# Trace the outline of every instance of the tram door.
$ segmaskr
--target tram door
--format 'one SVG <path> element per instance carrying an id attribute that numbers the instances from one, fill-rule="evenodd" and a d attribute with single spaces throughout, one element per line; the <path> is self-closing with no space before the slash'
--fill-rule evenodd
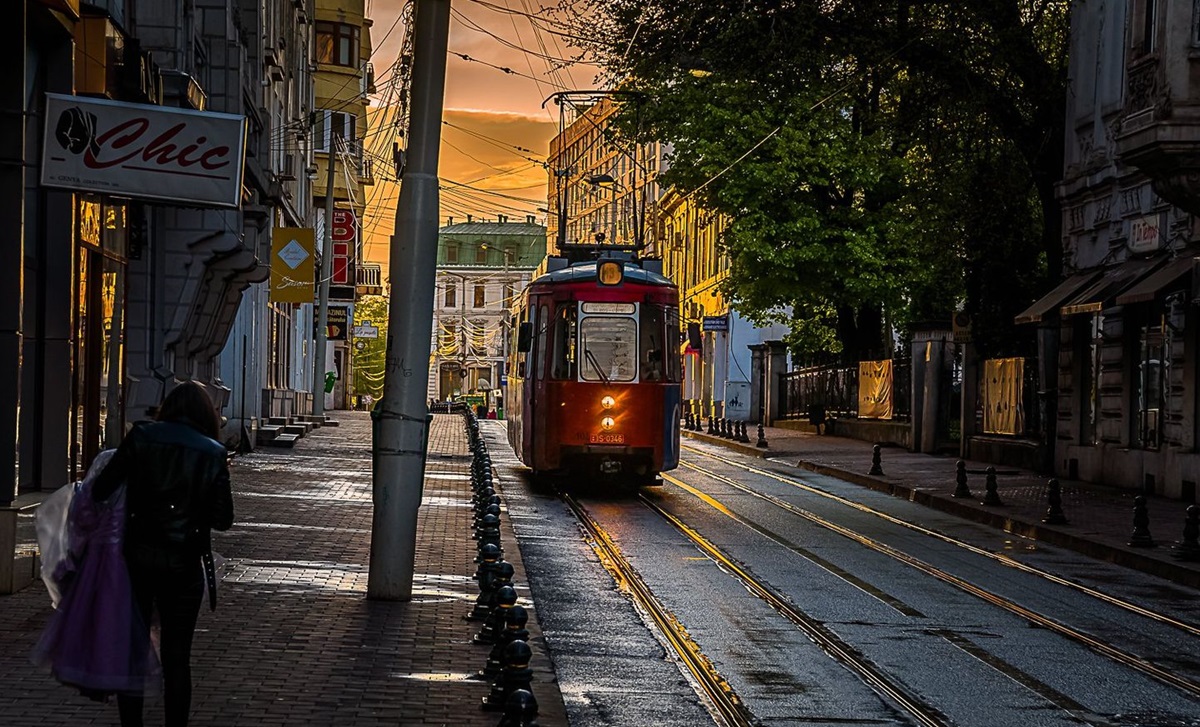
<path id="1" fill-rule="evenodd" d="M 527 359 L 526 378 L 524 390 L 525 395 L 523 415 L 528 423 L 524 428 L 530 439 L 524 445 L 534 469 L 545 469 L 547 460 L 546 449 L 547 433 L 542 403 L 546 398 L 546 393 L 548 338 L 548 323 L 550 319 L 549 298 L 536 299 L 536 307 L 531 316 L 533 321 L 532 332 L 532 347 Z"/>

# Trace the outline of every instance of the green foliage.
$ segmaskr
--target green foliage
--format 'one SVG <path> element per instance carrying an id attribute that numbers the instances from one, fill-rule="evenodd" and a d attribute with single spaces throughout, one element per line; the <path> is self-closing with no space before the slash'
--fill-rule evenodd
<path id="1" fill-rule="evenodd" d="M 1013 346 L 1012 318 L 1059 269 L 1060 215 L 1052 185 L 1061 176 L 1069 2 L 1065 0 L 975 0 L 913 3 L 909 0 L 689 0 L 590 0 L 591 13 L 578 30 L 596 59 L 629 89 L 643 91 L 651 101 L 638 105 L 638 125 L 623 127 L 623 134 L 643 132 L 671 144 L 670 170 L 660 180 L 733 219 L 722 242 L 732 262 L 726 292 L 739 310 L 755 322 L 787 320 L 791 326 L 790 344 L 799 353 L 840 352 L 851 358 L 883 347 L 883 319 L 905 331 L 917 323 L 948 320 L 958 306 L 972 314 L 985 348 Z"/>
<path id="2" fill-rule="evenodd" d="M 379 337 L 375 339 L 357 338 L 352 349 L 352 363 L 354 375 L 354 394 L 359 396 L 370 395 L 377 401 L 382 397 L 385 365 L 389 298 L 382 296 L 363 296 L 355 304 L 354 316 L 356 325 L 361 325 L 367 321 L 379 328 Z M 361 350 L 356 346 L 360 341 L 364 344 Z"/>

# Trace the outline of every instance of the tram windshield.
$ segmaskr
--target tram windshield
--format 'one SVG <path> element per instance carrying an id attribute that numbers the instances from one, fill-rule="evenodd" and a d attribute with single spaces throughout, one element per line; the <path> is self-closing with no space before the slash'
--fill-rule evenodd
<path id="1" fill-rule="evenodd" d="M 637 373 L 637 327 L 635 318 L 608 316 L 590 316 L 582 319 L 579 324 L 579 347 L 582 353 L 580 366 L 582 381 L 629 382 L 635 380 Z"/>

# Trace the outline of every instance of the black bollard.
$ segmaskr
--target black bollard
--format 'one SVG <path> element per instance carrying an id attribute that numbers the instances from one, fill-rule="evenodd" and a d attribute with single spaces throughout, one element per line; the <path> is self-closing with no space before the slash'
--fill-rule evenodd
<path id="1" fill-rule="evenodd" d="M 973 496 L 968 486 L 968 482 L 965 461 L 959 460 L 956 464 L 956 488 L 952 496 L 956 498 L 970 498 Z"/>
<path id="2" fill-rule="evenodd" d="M 473 636 L 472 641 L 477 644 L 493 645 L 504 628 L 506 617 L 506 612 L 516 604 L 517 596 L 515 589 L 510 585 L 499 587 L 495 595 L 495 606 L 487 617 L 478 633 Z"/>
<path id="3" fill-rule="evenodd" d="M 750 441 L 747 431 L 747 423 L 743 421 L 739 423 L 740 429 L 740 435 L 738 441 L 744 444 L 748 444 Z"/>
<path id="4" fill-rule="evenodd" d="M 1047 484 L 1048 493 L 1047 497 L 1049 507 L 1046 515 L 1042 520 L 1043 523 L 1050 524 L 1067 524 L 1069 522 L 1064 513 L 1061 506 L 1062 501 L 1060 484 L 1057 478 L 1050 478 Z"/>
<path id="5" fill-rule="evenodd" d="M 1200 535 L 1200 507 L 1191 504 L 1186 511 L 1185 523 L 1183 533 L 1183 540 L 1175 549 L 1174 558 L 1185 561 L 1195 561 L 1200 560 L 1200 543 L 1198 539 Z"/>
<path id="6" fill-rule="evenodd" d="M 763 424 L 760 422 L 757 427 L 758 435 L 758 440 L 755 447 L 762 448 L 768 448 L 768 443 L 765 437 L 765 432 Z"/>
<path id="7" fill-rule="evenodd" d="M 478 579 L 480 591 L 473 608 L 466 618 L 470 621 L 476 621 L 485 620 L 497 604 L 497 596 L 499 589 L 505 586 L 511 586 L 514 570 L 512 564 L 502 560 L 495 563 L 493 567 L 482 570 Z"/>
<path id="8" fill-rule="evenodd" d="M 874 444 L 872 451 L 872 464 L 868 474 L 874 476 L 883 476 L 884 474 L 881 464 L 881 453 L 882 447 L 878 444 Z"/>
<path id="9" fill-rule="evenodd" d="M 990 506 L 1002 506 L 1003 502 L 999 499 L 995 467 L 989 466 L 986 470 L 985 486 L 986 490 L 982 504 Z"/>
<path id="10" fill-rule="evenodd" d="M 533 652 L 527 643 L 520 641 L 513 641 L 505 648 L 504 659 L 505 663 L 501 674 L 493 684 L 489 693 L 483 700 L 482 708 L 493 712 L 503 709 L 510 695 L 519 690 L 529 691 L 533 675 L 529 665 Z"/>
<path id="11" fill-rule="evenodd" d="M 536 699 L 530 691 L 523 689 L 517 689 L 510 694 L 505 703 L 503 716 L 497 727 L 539 727 L 536 717 L 538 716 L 538 707 Z"/>
<path id="12" fill-rule="evenodd" d="M 483 575 L 484 570 L 495 567 L 502 559 L 502 549 L 497 545 L 489 543 L 479 547 L 475 561 L 478 565 L 476 572 L 472 577 L 475 581 L 480 581 Z"/>
<path id="13" fill-rule="evenodd" d="M 519 605 L 515 605 L 505 613 L 504 629 L 499 633 L 497 640 L 489 654 L 484 668 L 476 676 L 493 678 L 502 671 L 504 650 L 511 641 L 528 641 L 529 633 L 526 628 L 528 616 L 524 608 Z"/>
<path id="14" fill-rule="evenodd" d="M 708 418 L 708 422 L 707 433 L 711 435 L 715 435 L 716 431 L 714 417 L 710 415 Z"/>
<path id="15" fill-rule="evenodd" d="M 1134 531 L 1128 544 L 1132 547 L 1149 548 L 1157 546 L 1148 528 L 1149 522 L 1148 510 L 1145 497 L 1140 495 L 1134 498 Z"/>

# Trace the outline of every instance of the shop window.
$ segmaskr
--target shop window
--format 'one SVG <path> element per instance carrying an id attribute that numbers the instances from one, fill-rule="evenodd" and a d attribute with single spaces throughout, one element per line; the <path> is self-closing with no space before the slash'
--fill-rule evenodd
<path id="1" fill-rule="evenodd" d="M 355 67 L 359 66 L 360 27 L 351 24 L 318 21 L 315 25 L 317 57 L 318 62 L 349 67 Z"/>

